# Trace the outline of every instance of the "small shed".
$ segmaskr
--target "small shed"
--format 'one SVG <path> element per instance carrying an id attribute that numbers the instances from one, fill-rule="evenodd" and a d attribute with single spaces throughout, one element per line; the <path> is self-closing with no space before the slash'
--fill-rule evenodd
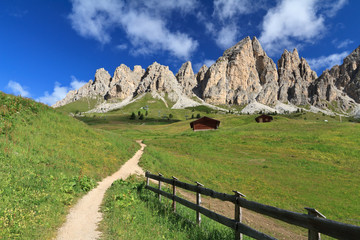
<path id="1" fill-rule="evenodd" d="M 214 130 L 218 128 L 220 124 L 220 121 L 218 120 L 207 117 L 203 117 L 199 119 L 192 122 L 190 122 L 190 125 L 193 130 L 194 131 L 195 131 Z"/>
<path id="2" fill-rule="evenodd" d="M 260 123 L 265 122 L 271 122 L 273 119 L 273 117 L 268 115 L 263 115 L 265 114 L 261 115 L 255 118 L 256 122 Z"/>

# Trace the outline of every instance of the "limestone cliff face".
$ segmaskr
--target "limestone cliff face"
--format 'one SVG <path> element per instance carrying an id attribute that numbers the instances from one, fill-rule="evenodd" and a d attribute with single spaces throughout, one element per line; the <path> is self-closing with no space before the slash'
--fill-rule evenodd
<path id="1" fill-rule="evenodd" d="M 91 80 L 79 89 L 70 91 L 65 98 L 57 102 L 53 107 L 58 107 L 86 97 L 101 97 L 105 100 L 113 99 L 128 100 L 147 92 L 161 98 L 167 96 L 179 108 L 196 103 L 190 99 L 195 94 L 210 104 L 232 104 L 245 105 L 251 103 L 261 103 L 269 106 L 279 104 L 278 100 L 284 103 L 291 103 L 295 105 L 305 105 L 309 104 L 326 109 L 330 104 L 343 110 L 360 109 L 360 46 L 356 49 L 346 58 L 341 66 L 334 66 L 331 70 L 327 70 L 318 78 L 305 59 L 300 57 L 296 49 L 292 52 L 285 50 L 278 62 L 278 70 L 272 59 L 268 57 L 256 38 L 251 39 L 247 37 L 232 47 L 226 50 L 220 58 L 210 67 L 202 66 L 197 74 L 193 73 L 192 65 L 189 61 L 183 64 L 176 75 L 167 67 L 155 62 L 145 70 L 140 66 L 135 66 L 133 70 L 123 64 L 116 68 L 113 77 L 102 67 L 96 71 L 94 81 Z"/>
<path id="2" fill-rule="evenodd" d="M 356 108 L 356 103 L 360 103 L 360 46 L 349 55 L 349 56 L 345 58 L 341 66 L 336 65 L 330 70 L 324 71 L 322 75 L 311 85 L 311 104 L 324 108 L 328 107 L 328 103 L 332 104 L 336 103 L 337 106 L 343 110 L 350 110 Z"/>
<path id="3" fill-rule="evenodd" d="M 202 82 L 202 86 L 203 92 L 202 96 L 205 101 L 212 104 L 238 104 L 240 105 L 250 103 L 253 99 L 265 104 L 274 104 L 276 100 L 277 82 L 278 77 L 276 67 L 274 63 L 266 54 L 263 50 L 260 44 L 256 38 L 251 39 L 247 37 L 231 48 L 225 51 L 223 55 L 208 69 Z"/>
<path id="4" fill-rule="evenodd" d="M 299 55 L 296 49 L 292 53 L 286 50 L 285 50 L 278 62 L 279 85 L 278 100 L 285 103 L 290 102 L 295 105 L 305 105 L 310 102 L 309 97 L 308 89 L 311 83 L 317 78 L 317 74 L 313 71 L 311 69 L 307 62 L 304 58 L 299 59 Z"/>
<path id="5" fill-rule="evenodd" d="M 352 98 L 358 103 L 360 103 L 360 46 L 353 51 L 350 55 L 345 58 L 343 64 L 339 67 L 335 66 L 332 70 L 332 74 L 336 79 L 335 85 L 340 89 L 344 91 L 348 96 Z"/>
<path id="6" fill-rule="evenodd" d="M 182 65 L 178 72 L 175 76 L 180 85 L 183 89 L 183 91 L 186 95 L 190 97 L 194 95 L 193 91 L 194 89 L 197 85 L 197 81 L 195 75 L 193 71 L 192 66 L 190 60 Z"/>
<path id="7" fill-rule="evenodd" d="M 174 102 L 178 100 L 180 95 L 182 95 L 182 89 L 174 75 L 169 69 L 169 67 L 161 65 L 155 61 L 153 64 L 148 67 L 139 84 L 134 94 L 135 96 L 146 92 L 154 92 L 158 93 L 163 96 L 166 93 L 170 100 Z"/>
<path id="8" fill-rule="evenodd" d="M 110 87 L 109 91 L 106 93 L 105 98 L 106 100 L 114 98 L 119 99 L 121 100 L 133 95 L 133 94 L 137 87 L 145 70 L 140 67 L 142 66 L 136 66 L 134 67 L 134 71 L 131 71 L 126 65 L 122 64 L 118 67 L 117 67 L 114 73 Z"/>

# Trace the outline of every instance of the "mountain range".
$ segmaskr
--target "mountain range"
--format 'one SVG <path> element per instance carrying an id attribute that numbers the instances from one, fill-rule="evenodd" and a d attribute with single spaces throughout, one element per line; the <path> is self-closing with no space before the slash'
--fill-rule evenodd
<path id="1" fill-rule="evenodd" d="M 153 97 L 165 101 L 171 101 L 175 103 L 171 108 L 181 108 L 199 105 L 206 105 L 214 108 L 224 105 L 238 105 L 243 106 L 242 112 L 254 112 L 258 110 L 273 112 L 296 111 L 297 108 L 312 108 L 320 111 L 335 112 L 348 115 L 360 115 L 360 46 L 344 59 L 343 64 L 324 71 L 319 78 L 310 67 L 306 60 L 300 57 L 296 48 L 291 52 L 285 50 L 276 65 L 272 59 L 266 54 L 257 38 L 246 37 L 231 48 L 227 49 L 219 59 L 210 67 L 202 66 L 196 75 L 193 71 L 191 62 L 184 63 L 175 75 L 168 67 L 155 62 L 145 70 L 140 66 L 135 66 L 132 70 L 124 64 L 117 67 L 112 77 L 104 68 L 98 69 L 95 74 L 95 78 L 77 90 L 70 91 L 65 98 L 57 102 L 53 107 L 59 107 L 83 98 L 97 98 L 101 99 L 98 106 L 91 111 L 104 112 L 122 107 L 147 93 L 151 93 Z"/>

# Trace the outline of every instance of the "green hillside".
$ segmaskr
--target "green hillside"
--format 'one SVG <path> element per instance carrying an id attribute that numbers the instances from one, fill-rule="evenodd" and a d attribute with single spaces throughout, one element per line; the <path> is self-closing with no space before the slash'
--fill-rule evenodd
<path id="1" fill-rule="evenodd" d="M 49 107 L 31 100 L 6 94 L 0 92 L 0 197 L 0 239 L 51 239 L 55 234 L 57 229 L 65 219 L 68 210 L 78 197 L 82 195 L 96 185 L 96 181 L 112 173 L 120 167 L 122 163 L 132 156 L 139 146 L 119 134 L 90 128 L 85 124 Z"/>
<path id="2" fill-rule="evenodd" d="M 333 117 L 321 114 L 309 113 L 295 113 L 288 115 L 276 115 L 273 122 L 262 124 L 256 123 L 253 115 L 211 114 L 207 115 L 221 120 L 220 129 L 215 131 L 193 132 L 189 125 L 190 120 L 177 122 L 165 125 L 148 125 L 146 121 L 142 123 L 129 120 L 124 121 L 92 122 L 94 127 L 120 133 L 133 139 L 142 138 L 148 146 L 145 150 L 141 163 L 144 168 L 155 173 L 160 172 L 168 177 L 175 176 L 184 181 L 192 182 L 198 181 L 218 191 L 231 193 L 234 189 L 246 194 L 248 199 L 298 212 L 305 212 L 303 207 L 314 207 L 331 219 L 356 225 L 360 225 L 360 203 L 359 192 L 360 180 L 359 176 L 360 168 L 360 140 L 358 136 L 360 131 L 360 124 L 351 122 L 346 118 Z M 126 116 L 119 113 L 103 114 L 102 118 L 120 118 Z"/>

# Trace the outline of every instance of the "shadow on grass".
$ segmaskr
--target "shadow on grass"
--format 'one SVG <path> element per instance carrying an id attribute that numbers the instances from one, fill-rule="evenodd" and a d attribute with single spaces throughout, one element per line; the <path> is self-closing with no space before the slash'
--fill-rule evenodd
<path id="1" fill-rule="evenodd" d="M 81 121 L 89 125 L 111 124 L 121 123 L 125 123 L 137 125 L 165 125 L 175 123 L 180 121 L 181 120 L 173 119 L 162 119 L 150 118 L 146 118 L 142 120 L 136 119 L 132 120 L 128 117 L 122 116 L 97 116 L 95 115 L 93 116 L 76 117 L 76 119 Z"/>
<path id="2" fill-rule="evenodd" d="M 163 218 L 167 222 L 167 226 L 170 230 L 177 231 L 181 231 L 190 233 L 187 239 L 194 240 L 219 240 L 234 239 L 234 235 L 233 231 L 218 224 L 214 222 L 208 222 L 200 227 L 195 223 L 190 220 L 191 216 L 195 216 L 195 211 L 186 208 L 182 206 L 177 205 L 177 213 L 173 213 L 170 202 L 159 202 L 156 194 L 146 189 L 145 188 L 145 183 L 139 184 L 137 189 L 139 197 L 142 201 L 146 203 L 146 206 L 158 216 L 158 218 Z"/>

